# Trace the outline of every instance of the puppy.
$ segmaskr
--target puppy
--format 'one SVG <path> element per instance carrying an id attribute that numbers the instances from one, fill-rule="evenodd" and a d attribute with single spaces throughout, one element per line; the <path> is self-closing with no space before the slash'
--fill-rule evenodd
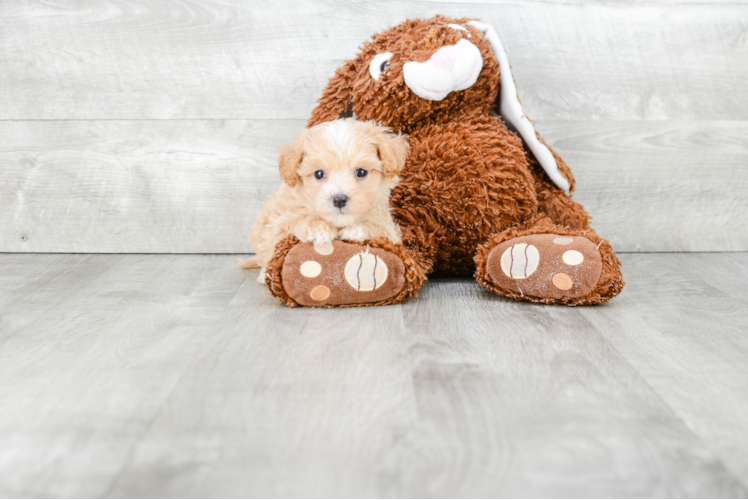
<path id="1" fill-rule="evenodd" d="M 257 280 L 263 284 L 265 277 L 265 267 L 273 256 L 277 243 L 292 234 L 301 241 L 315 244 L 330 243 L 334 238 L 361 241 L 376 237 L 386 237 L 396 243 L 401 241 L 401 234 L 390 213 L 389 200 L 391 190 L 397 183 L 407 157 L 408 145 L 406 139 L 373 122 L 361 122 L 351 118 L 322 123 L 304 130 L 292 144 L 281 147 L 279 161 L 280 176 L 284 182 L 278 191 L 269 197 L 248 238 L 258 253 L 254 258 L 237 261 L 245 268 L 263 268 Z"/>

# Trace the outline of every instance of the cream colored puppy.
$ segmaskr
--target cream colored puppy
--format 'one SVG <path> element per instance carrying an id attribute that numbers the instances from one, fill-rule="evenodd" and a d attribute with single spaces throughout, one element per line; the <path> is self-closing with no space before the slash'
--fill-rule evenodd
<path id="1" fill-rule="evenodd" d="M 407 158 L 408 144 L 404 138 L 373 122 L 360 122 L 350 117 L 320 124 L 303 131 L 291 145 L 283 146 L 280 150 L 279 166 L 281 178 L 284 182 L 278 191 L 269 197 L 248 238 L 258 254 L 253 258 L 237 261 L 245 268 L 263 267 L 257 281 L 264 282 L 266 265 L 273 256 L 277 243 L 292 234 L 301 241 L 315 244 L 328 243 L 337 238 L 360 241 L 376 237 L 386 237 L 396 243 L 401 241 L 401 233 L 390 214 L 389 197 Z"/>

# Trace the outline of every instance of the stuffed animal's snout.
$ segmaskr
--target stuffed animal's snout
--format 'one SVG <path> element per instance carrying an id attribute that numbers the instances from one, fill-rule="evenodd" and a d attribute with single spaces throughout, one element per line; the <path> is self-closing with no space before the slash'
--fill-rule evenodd
<path id="1" fill-rule="evenodd" d="M 454 46 L 449 46 L 439 49 L 429 60 L 438 68 L 451 72 L 458 57 L 458 49 Z"/>
<path id="2" fill-rule="evenodd" d="M 429 60 L 422 63 L 411 61 L 404 64 L 403 69 L 403 74 L 406 85 L 417 95 L 424 99 L 438 101 L 444 99 L 449 93 L 466 89 L 474 85 L 483 67 L 483 61 L 481 53 L 477 46 L 465 39 L 461 39 L 457 44 L 443 47 L 436 51 Z"/>

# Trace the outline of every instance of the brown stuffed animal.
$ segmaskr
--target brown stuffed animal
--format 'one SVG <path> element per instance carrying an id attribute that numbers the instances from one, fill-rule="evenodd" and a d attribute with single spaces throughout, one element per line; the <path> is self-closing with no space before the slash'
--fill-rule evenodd
<path id="1" fill-rule="evenodd" d="M 589 227 L 589 214 L 566 193 L 574 190 L 574 178 L 565 162 L 544 143 L 522 111 L 504 50 L 492 27 L 473 20 L 438 17 L 406 21 L 372 38 L 356 57 L 340 67 L 330 81 L 309 120 L 309 126 L 354 114 L 360 120 L 374 120 L 408 136 L 410 147 L 408 160 L 390 200 L 394 217 L 402 230 L 402 245 L 379 239 L 364 242 L 338 241 L 318 248 L 290 237 L 278 245 L 275 258 L 267 265 L 266 281 L 272 293 L 289 306 L 343 306 L 392 304 L 416 295 L 429 274 L 462 275 L 473 273 L 480 285 L 505 297 L 536 302 L 572 305 L 604 303 L 620 293 L 624 285 L 619 262 L 610 244 Z M 321 272 L 312 276 L 302 272 L 305 261 L 321 264 Z"/>

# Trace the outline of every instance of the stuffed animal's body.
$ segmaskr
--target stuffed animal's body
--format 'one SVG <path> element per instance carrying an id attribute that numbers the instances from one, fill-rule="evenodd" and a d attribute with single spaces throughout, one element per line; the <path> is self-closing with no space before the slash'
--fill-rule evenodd
<path id="1" fill-rule="evenodd" d="M 589 227 L 589 215 L 568 193 L 574 189 L 574 179 L 566 163 L 546 145 L 525 116 L 517 98 L 506 56 L 492 27 L 473 21 L 438 16 L 425 20 L 409 20 L 376 36 L 363 47 L 361 53 L 336 71 L 312 115 L 309 126 L 353 114 L 360 120 L 374 120 L 408 136 L 410 147 L 408 160 L 391 198 L 392 213 L 403 234 L 402 245 L 379 239 L 362 243 L 337 241 L 327 249 L 290 239 L 280 243 L 267 272 L 267 285 L 277 297 L 289 305 L 324 306 L 378 305 L 399 302 L 416 294 L 429 274 L 458 275 L 473 273 L 480 284 L 498 294 L 524 300 L 572 305 L 602 303 L 619 294 L 623 286 L 619 262 L 610 245 Z M 310 277 L 299 270 L 309 260 L 320 264 L 321 273 Z"/>

